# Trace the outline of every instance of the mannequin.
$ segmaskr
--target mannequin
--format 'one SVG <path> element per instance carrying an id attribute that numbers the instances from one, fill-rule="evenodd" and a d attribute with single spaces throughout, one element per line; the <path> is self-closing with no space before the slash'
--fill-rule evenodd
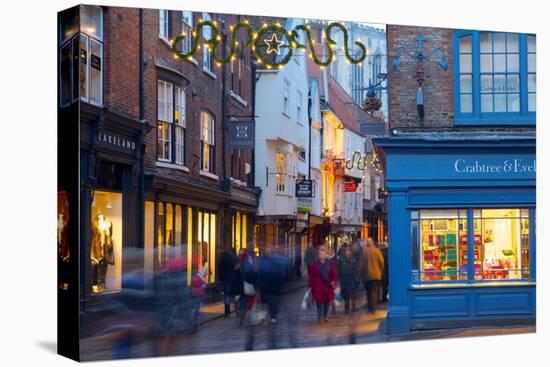
<path id="1" fill-rule="evenodd" d="M 99 292 L 105 290 L 105 282 L 108 265 L 112 265 L 115 263 L 113 246 L 112 241 L 112 223 L 105 215 L 99 214 L 92 220 L 91 262 L 92 270 L 92 290 L 95 292 Z"/>
<path id="2" fill-rule="evenodd" d="M 58 286 L 63 289 L 68 289 L 68 269 L 70 257 L 70 250 L 68 242 L 68 218 L 62 213 L 58 213 L 57 228 L 58 263 L 59 282 Z"/>

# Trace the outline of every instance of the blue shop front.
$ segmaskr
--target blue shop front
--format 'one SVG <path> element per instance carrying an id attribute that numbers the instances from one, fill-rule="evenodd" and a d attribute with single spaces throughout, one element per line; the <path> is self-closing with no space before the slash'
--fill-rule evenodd
<path id="1" fill-rule="evenodd" d="M 535 225 L 536 191 L 535 135 L 497 133 L 483 136 L 464 133 L 444 133 L 430 134 L 410 133 L 391 137 L 374 139 L 375 145 L 385 167 L 388 210 L 389 274 L 390 300 L 387 319 L 387 332 L 391 334 L 421 329 L 464 327 L 486 325 L 497 326 L 534 324 L 536 316 L 536 268 Z"/>

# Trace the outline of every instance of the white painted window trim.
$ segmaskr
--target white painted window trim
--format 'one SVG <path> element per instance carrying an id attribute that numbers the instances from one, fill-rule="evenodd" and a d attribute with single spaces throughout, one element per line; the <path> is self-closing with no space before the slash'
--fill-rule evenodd
<path id="1" fill-rule="evenodd" d="M 186 172 L 190 172 L 190 169 L 187 167 L 183 165 L 176 164 L 168 162 L 169 161 L 159 159 L 159 160 L 156 161 L 156 166 L 158 167 L 174 169 L 180 170 Z"/>
<path id="2" fill-rule="evenodd" d="M 201 169 L 199 173 L 200 173 L 200 175 L 211 179 L 218 180 L 219 180 L 219 176 L 215 174 L 205 171 Z"/>
<path id="3" fill-rule="evenodd" d="M 217 75 L 207 67 L 203 65 L 203 72 L 213 79 L 216 79 L 217 77 Z"/>
<path id="4" fill-rule="evenodd" d="M 230 90 L 230 96 L 245 107 L 249 106 L 248 105 L 247 101 L 242 97 L 236 93 L 232 90 Z"/>

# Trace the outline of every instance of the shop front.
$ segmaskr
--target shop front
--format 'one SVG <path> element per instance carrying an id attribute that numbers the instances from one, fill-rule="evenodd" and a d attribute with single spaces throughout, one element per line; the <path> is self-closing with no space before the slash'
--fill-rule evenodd
<path id="1" fill-rule="evenodd" d="M 536 315 L 536 252 L 535 216 L 536 202 L 535 135 L 495 134 L 485 139 L 462 133 L 454 133 L 433 139 L 433 135 L 412 134 L 404 136 L 375 139 L 375 144 L 385 160 L 389 226 L 389 276 L 390 298 L 387 320 L 387 333 L 399 333 L 417 329 L 462 327 L 486 325 L 499 326 L 534 323 Z"/>
<path id="2" fill-rule="evenodd" d="M 185 269 L 186 276 L 182 281 L 182 287 L 191 284 L 192 277 L 202 268 L 206 268 L 206 301 L 211 302 L 219 298 L 221 291 L 218 284 L 217 261 L 223 249 L 222 226 L 224 219 L 224 207 L 228 200 L 228 194 L 217 189 L 158 175 L 145 175 L 144 228 L 145 274 L 156 274 L 157 281 L 162 279 L 162 271 L 171 264 L 177 264 Z"/>
<path id="3" fill-rule="evenodd" d="M 105 109 L 82 103 L 80 125 L 81 130 L 80 153 L 80 209 L 81 247 L 80 268 L 83 273 L 81 277 L 81 291 L 87 302 L 83 303 L 84 307 L 93 306 L 94 297 L 116 293 L 123 288 L 124 274 L 133 271 L 139 271 L 143 265 L 143 256 L 129 260 L 128 256 L 138 254 L 140 251 L 131 251 L 142 247 L 141 227 L 142 177 L 142 138 L 146 128 L 145 124 L 133 119 Z"/>

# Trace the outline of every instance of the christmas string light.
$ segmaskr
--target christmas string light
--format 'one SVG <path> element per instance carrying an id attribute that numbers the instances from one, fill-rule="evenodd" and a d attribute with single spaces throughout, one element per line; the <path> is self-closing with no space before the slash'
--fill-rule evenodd
<path id="1" fill-rule="evenodd" d="M 183 33 L 175 37 L 171 42 L 174 54 L 181 58 L 191 59 L 201 48 L 201 42 L 211 54 L 215 63 L 226 64 L 233 60 L 238 45 L 237 34 L 243 29 L 246 33 L 246 41 L 242 47 L 250 48 L 257 57 L 259 63 L 272 68 L 279 68 L 289 62 L 295 49 L 309 49 L 309 56 L 315 64 L 324 67 L 328 66 L 335 58 L 334 48 L 338 43 L 332 39 L 331 33 L 334 28 L 341 30 L 343 35 L 343 49 L 346 60 L 352 64 L 361 64 L 368 55 L 365 45 L 359 41 L 353 42 L 359 49 L 358 56 L 354 57 L 350 54 L 348 45 L 349 37 L 348 32 L 344 24 L 337 22 L 329 23 L 322 32 L 322 45 L 327 50 L 323 61 L 318 57 L 310 25 L 298 25 L 291 30 L 287 30 L 281 23 L 263 23 L 258 30 L 253 27 L 247 18 L 242 21 L 229 27 L 229 33 L 226 38 L 229 43 L 229 52 L 223 57 L 219 57 L 215 51 L 218 45 L 223 42 L 225 37 L 219 29 L 216 21 L 203 20 L 201 19 L 192 32 L 192 46 L 188 52 L 181 51 L 179 45 L 187 36 Z M 281 46 L 287 50 L 283 57 L 264 58 L 274 52 L 278 57 L 282 54 L 280 50 Z M 209 39 L 204 39 L 204 27 L 209 27 L 211 36 Z M 300 43 L 300 33 L 305 34 L 306 42 Z"/>

